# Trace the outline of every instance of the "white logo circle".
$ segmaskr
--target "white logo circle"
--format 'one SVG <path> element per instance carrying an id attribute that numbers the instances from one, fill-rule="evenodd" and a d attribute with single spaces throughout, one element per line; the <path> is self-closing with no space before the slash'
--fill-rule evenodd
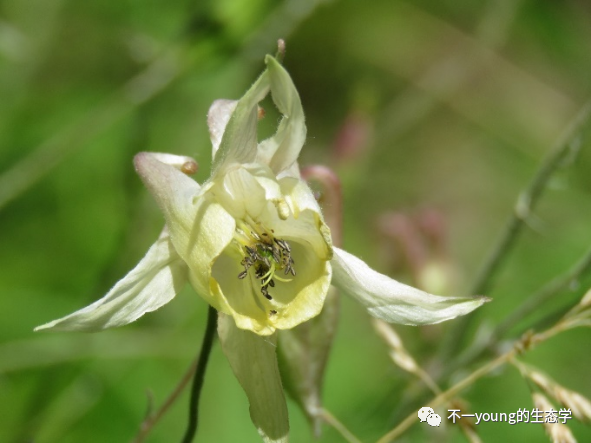
<path id="1" fill-rule="evenodd" d="M 428 407 L 422 407 L 418 412 L 418 416 L 420 420 L 420 422 L 423 422 L 427 420 L 428 416 L 434 413 L 434 411 L 432 408 Z"/>
<path id="2" fill-rule="evenodd" d="M 427 417 L 427 423 L 431 426 L 435 427 L 440 425 L 442 420 L 440 415 L 433 413 Z"/>

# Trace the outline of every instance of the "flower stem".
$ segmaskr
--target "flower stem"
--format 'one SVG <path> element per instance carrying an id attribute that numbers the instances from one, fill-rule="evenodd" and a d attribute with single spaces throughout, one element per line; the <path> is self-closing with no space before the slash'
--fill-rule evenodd
<path id="1" fill-rule="evenodd" d="M 559 142 L 542 163 L 530 183 L 519 195 L 514 209 L 498 242 L 489 256 L 477 278 L 472 291 L 474 295 L 487 292 L 498 269 L 503 260 L 511 249 L 540 197 L 547 186 L 549 180 L 553 174 L 563 163 L 577 144 L 584 126 L 588 123 L 591 110 L 591 102 L 588 102 L 579 112 L 569 126 Z"/>
<path id="2" fill-rule="evenodd" d="M 322 419 L 324 421 L 335 429 L 347 442 L 352 443 L 361 443 L 361 441 L 354 435 L 335 417 L 326 409 L 322 409 L 320 412 L 320 416 Z"/>
<path id="3" fill-rule="evenodd" d="M 582 276 L 591 270 L 591 247 L 578 262 L 566 272 L 552 280 L 539 290 L 527 299 L 498 325 L 493 331 L 492 336 L 496 338 L 502 337 L 507 331 L 521 320 L 539 308 L 544 303 L 560 292 L 568 288 Z"/>
<path id="4" fill-rule="evenodd" d="M 530 296 L 518 307 L 501 322 L 495 327 L 486 340 L 480 342 L 476 342 L 459 356 L 445 369 L 444 376 L 453 372 L 459 368 L 464 367 L 472 363 L 490 349 L 514 326 L 529 315 L 540 308 L 542 304 L 549 300 L 561 291 L 567 289 L 572 283 L 577 281 L 580 277 L 591 271 L 591 247 L 579 261 L 574 264 L 571 268 L 561 275 L 556 277 Z"/>
<path id="5" fill-rule="evenodd" d="M 577 146 L 584 128 L 588 124 L 591 111 L 591 101 L 586 103 L 573 120 L 557 144 L 542 163 L 531 181 L 519 195 L 513 212 L 510 216 L 500 237 L 484 264 L 476 279 L 470 295 L 485 295 L 489 290 L 502 262 L 513 248 L 531 213 L 542 194 L 554 172 L 561 166 Z M 446 338 L 441 349 L 440 356 L 442 361 L 449 361 L 450 357 L 456 354 L 463 343 L 462 338 L 473 316 L 465 316 L 455 322 Z"/>
<path id="6" fill-rule="evenodd" d="M 193 381 L 189 406 L 189 421 L 187 429 L 183 438 L 182 443 L 191 443 L 193 440 L 197 431 L 198 423 L 198 413 L 199 401 L 207 365 L 211 351 L 217 327 L 217 311 L 209 305 L 206 329 L 201 348 L 196 370 Z"/>

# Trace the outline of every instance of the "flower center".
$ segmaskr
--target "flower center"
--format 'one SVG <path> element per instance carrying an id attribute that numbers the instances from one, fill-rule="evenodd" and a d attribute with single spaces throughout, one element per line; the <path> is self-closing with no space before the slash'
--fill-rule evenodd
<path id="1" fill-rule="evenodd" d="M 275 287 L 275 281 L 288 282 L 292 280 L 278 275 L 282 270 L 285 276 L 290 274 L 295 277 L 296 272 L 293 266 L 295 262 L 291 256 L 291 249 L 288 242 L 274 236 L 274 231 L 264 228 L 261 223 L 255 223 L 251 219 L 246 223 L 241 221 L 237 222 L 235 238 L 238 242 L 243 256 L 241 263 L 245 270 L 238 274 L 239 279 L 245 278 L 250 270 L 254 269 L 254 275 L 260 282 L 262 295 L 268 300 L 274 300 L 269 291 L 269 287 Z M 269 311 L 273 314 L 277 311 Z"/>

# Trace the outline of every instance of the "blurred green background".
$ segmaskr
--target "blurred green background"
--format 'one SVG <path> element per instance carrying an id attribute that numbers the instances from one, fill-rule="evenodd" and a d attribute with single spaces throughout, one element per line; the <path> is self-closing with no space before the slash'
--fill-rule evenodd
<path id="1" fill-rule="evenodd" d="M 190 155 L 199 161 L 198 182 L 209 177 L 210 147 L 205 116 L 214 98 L 239 98 L 263 69 L 263 55 L 274 52 L 277 38 L 287 40 L 286 66 L 300 93 L 307 118 L 308 138 L 300 164 L 325 164 L 340 174 L 344 193 L 344 247 L 377 269 L 409 283 L 440 286 L 440 293 L 465 294 L 511 212 L 520 190 L 529 182 L 543 158 L 591 94 L 591 3 L 584 0 L 408 1 L 301 0 L 135 1 L 1 0 L 0 15 L 0 442 L 131 442 L 148 408 L 147 390 L 157 408 L 174 387 L 198 352 L 206 318 L 206 304 L 188 287 L 167 306 L 129 326 L 96 334 L 32 333 L 34 327 L 86 305 L 101 296 L 141 258 L 162 227 L 163 219 L 133 170 L 132 157 L 141 149 Z M 583 137 L 579 150 L 553 175 L 537 209 L 487 294 L 495 300 L 479 310 L 462 334 L 463 346 L 504 318 L 537 289 L 572 266 L 591 245 L 591 146 Z M 387 348 L 372 330 L 368 316 L 353 301 L 343 298 L 338 331 L 327 370 L 324 393 L 326 407 L 365 442 L 375 441 L 429 398 L 413 397 L 417 381 L 390 362 Z M 220 349 L 215 345 L 202 398 L 201 422 L 197 442 L 259 442 L 249 418 L 247 402 Z M 589 330 L 567 331 L 524 357 L 568 387 L 591 397 Z M 476 383 L 462 395 L 474 412 L 510 412 L 533 407 L 528 387 L 513 367 L 507 367 Z M 426 369 L 437 375 L 446 364 L 434 358 L 451 324 L 425 328 L 396 327 L 407 347 Z M 483 441 L 546 441 L 541 425 L 489 423 L 476 428 Z M 504 337 L 510 338 L 576 300 L 591 286 L 591 276 L 585 275 Z M 151 442 L 180 442 L 186 423 L 188 395 L 183 395 L 148 437 Z M 435 246 L 415 231 L 393 238 L 388 229 L 397 220 L 418 220 L 427 213 L 438 227 Z M 457 428 L 434 429 L 417 422 L 401 441 L 464 441 Z M 312 436 L 301 412 L 289 402 L 292 442 L 308 442 Z M 591 441 L 590 429 L 572 420 L 568 423 L 579 441 Z M 269 106 L 262 132 L 270 134 L 278 119 Z M 325 426 L 320 442 L 343 441 L 333 429 Z M 439 281 L 422 277 L 427 264 L 439 272 Z M 420 263 L 413 262 L 406 241 L 419 248 Z M 451 381 L 461 379 L 476 365 L 452 374 Z"/>

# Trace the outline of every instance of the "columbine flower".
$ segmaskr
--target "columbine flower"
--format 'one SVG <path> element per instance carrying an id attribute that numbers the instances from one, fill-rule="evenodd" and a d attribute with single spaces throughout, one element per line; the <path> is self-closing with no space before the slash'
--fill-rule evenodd
<path id="1" fill-rule="evenodd" d="M 287 72 L 274 58 L 266 56 L 267 69 L 240 101 L 218 100 L 210 108 L 208 120 L 213 148 L 212 176 L 201 186 L 184 173 L 195 164 L 191 158 L 167 154 L 139 153 L 134 160 L 137 171 L 164 214 L 167 227 L 139 264 L 104 297 L 87 307 L 36 329 L 93 331 L 129 323 L 169 302 L 188 281 L 205 300 L 221 313 L 219 331 L 223 347 L 238 378 L 249 396 L 253 421 L 268 441 L 281 440 L 286 432 L 286 411 L 272 343 L 277 329 L 289 329 L 317 315 L 320 311 L 331 283 L 360 302 L 372 316 L 391 322 L 414 325 L 437 323 L 472 311 L 483 303 L 485 299 L 434 296 L 400 283 L 369 268 L 363 261 L 344 251 L 332 246 L 330 232 L 312 192 L 300 176 L 297 159 L 306 137 L 303 111 L 298 94 Z M 275 136 L 257 144 L 258 104 L 270 91 L 275 104 L 283 116 Z M 266 381 L 261 394 L 260 378 Z"/>

